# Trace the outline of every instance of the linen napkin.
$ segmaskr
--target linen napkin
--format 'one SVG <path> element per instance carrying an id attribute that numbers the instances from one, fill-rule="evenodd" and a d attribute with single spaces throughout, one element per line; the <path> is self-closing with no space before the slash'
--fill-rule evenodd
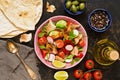
<path id="1" fill-rule="evenodd" d="M 6 41 L 0 40 L 0 80 L 32 80 L 26 70 L 21 62 L 15 54 L 13 54 L 9 53 L 7 49 L 7 45 Z M 34 49 L 26 46 L 25 45 L 17 44 L 19 48 L 19 53 L 20 55 L 25 61 L 32 69 L 37 75 L 37 79 L 35 80 L 41 80 L 41 77 L 38 71 L 39 71 L 38 67 L 37 66 L 37 58 L 35 54 Z"/>

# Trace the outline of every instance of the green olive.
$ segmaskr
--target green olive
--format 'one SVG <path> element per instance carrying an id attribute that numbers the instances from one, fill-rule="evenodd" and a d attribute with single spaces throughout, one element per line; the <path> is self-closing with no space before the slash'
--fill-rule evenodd
<path id="1" fill-rule="evenodd" d="M 73 6 L 74 5 L 78 5 L 79 3 L 79 1 L 75 0 L 77 1 L 72 1 Z"/>
<path id="2" fill-rule="evenodd" d="M 72 5 L 70 9 L 70 11 L 74 12 L 75 14 L 77 11 L 77 7 L 74 5 Z"/>
<path id="3" fill-rule="evenodd" d="M 80 10 L 83 10 L 85 7 L 85 3 L 80 3 L 79 6 Z"/>
<path id="4" fill-rule="evenodd" d="M 69 8 L 71 7 L 72 3 L 71 1 L 67 1 L 66 4 L 66 8 L 70 9 Z"/>

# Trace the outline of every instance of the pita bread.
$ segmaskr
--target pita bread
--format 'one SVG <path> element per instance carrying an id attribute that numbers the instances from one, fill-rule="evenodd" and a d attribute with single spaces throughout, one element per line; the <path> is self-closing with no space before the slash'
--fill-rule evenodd
<path id="1" fill-rule="evenodd" d="M 39 3 L 41 6 L 41 4 L 40 0 L 39 1 L 37 0 L 27 0 L 29 1 L 25 0 L 13 0 L 15 1 L 11 0 L 0 0 L 0 7 L 3 12 L 9 20 L 19 28 L 21 28 L 25 30 L 34 30 L 35 28 L 37 14 L 36 9 L 36 5 L 37 7 Z"/>
<path id="2" fill-rule="evenodd" d="M 16 36 L 22 33 L 26 32 L 27 31 L 20 30 L 16 30 L 18 29 L 14 30 L 4 35 L 0 35 L 1 38 L 11 38 Z"/>
<path id="3" fill-rule="evenodd" d="M 0 21 L 1 19 L 0 26 L 0 37 L 3 38 L 11 38 L 20 34 L 29 30 L 34 30 L 35 28 L 36 23 L 38 22 L 42 14 L 43 2 L 42 0 L 13 0 L 15 1 L 11 0 L 0 0 Z"/>
<path id="4" fill-rule="evenodd" d="M 6 20 L 6 18 L 2 13 L 0 9 L 0 35 L 4 35 L 14 30 L 16 30 L 16 29 L 8 20 L 7 18 Z"/>

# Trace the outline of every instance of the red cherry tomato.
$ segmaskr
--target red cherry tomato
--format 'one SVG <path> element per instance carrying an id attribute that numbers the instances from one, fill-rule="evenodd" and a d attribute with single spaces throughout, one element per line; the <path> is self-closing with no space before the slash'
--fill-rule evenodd
<path id="1" fill-rule="evenodd" d="M 55 41 L 57 47 L 60 48 L 64 47 L 64 43 L 63 40 L 60 39 Z"/>
<path id="2" fill-rule="evenodd" d="M 100 70 L 96 70 L 95 72 L 94 70 L 93 76 L 95 80 L 101 80 L 102 78 L 102 72 Z"/>
<path id="3" fill-rule="evenodd" d="M 46 37 L 42 36 L 44 37 L 39 38 L 38 42 L 39 42 L 40 45 L 45 45 L 47 41 Z"/>
<path id="4" fill-rule="evenodd" d="M 92 76 L 93 75 L 89 72 L 86 72 L 84 75 L 84 79 L 87 80 L 91 80 Z"/>
<path id="5" fill-rule="evenodd" d="M 47 54 L 47 50 L 41 50 L 43 58 L 45 58 L 46 54 Z"/>
<path id="6" fill-rule="evenodd" d="M 59 57 L 64 58 L 65 57 L 65 53 L 62 51 L 61 50 L 58 54 Z"/>
<path id="7" fill-rule="evenodd" d="M 88 69 L 93 69 L 94 67 L 94 61 L 90 59 L 88 59 L 85 63 L 85 67 Z"/>
<path id="8" fill-rule="evenodd" d="M 77 78 L 81 78 L 83 74 L 83 71 L 79 69 L 78 69 L 74 71 L 74 77 Z"/>
<path id="9" fill-rule="evenodd" d="M 83 57 L 83 53 L 81 52 L 80 51 L 76 57 L 78 58 L 82 58 Z"/>
<path id="10" fill-rule="evenodd" d="M 80 47 L 84 47 L 85 46 L 85 42 L 84 39 L 81 39 L 78 44 L 79 44 Z"/>

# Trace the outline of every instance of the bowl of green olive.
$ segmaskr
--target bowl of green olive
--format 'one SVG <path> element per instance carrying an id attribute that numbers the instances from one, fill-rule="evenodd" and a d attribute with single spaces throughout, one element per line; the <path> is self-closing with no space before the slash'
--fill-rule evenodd
<path id="1" fill-rule="evenodd" d="M 83 13 L 85 11 L 86 7 L 86 0 L 64 0 L 64 7 L 65 11 L 71 15 L 79 15 Z"/>

